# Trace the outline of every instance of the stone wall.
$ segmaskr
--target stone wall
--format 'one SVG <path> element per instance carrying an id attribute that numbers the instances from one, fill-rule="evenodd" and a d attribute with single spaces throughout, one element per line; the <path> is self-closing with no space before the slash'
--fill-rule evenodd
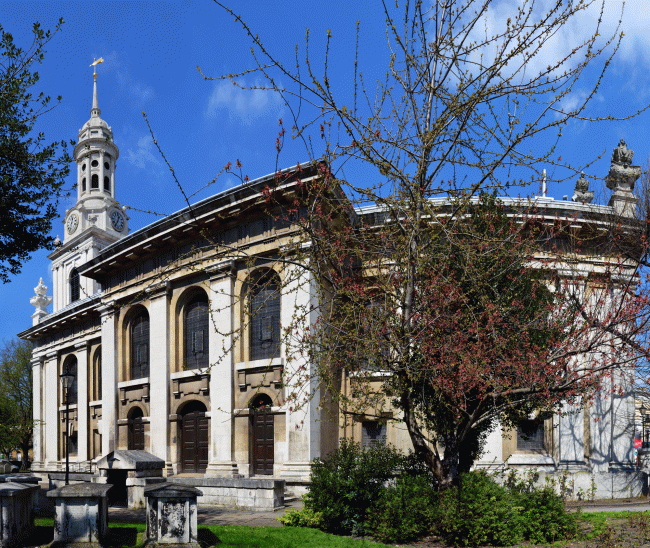
<path id="1" fill-rule="evenodd" d="M 284 492 L 285 484 L 284 480 L 253 478 L 192 478 L 174 477 L 172 482 L 184 485 L 196 487 L 204 494 L 197 499 L 199 507 L 204 505 L 243 509 L 257 511 L 266 511 L 279 509 L 284 507 Z"/>

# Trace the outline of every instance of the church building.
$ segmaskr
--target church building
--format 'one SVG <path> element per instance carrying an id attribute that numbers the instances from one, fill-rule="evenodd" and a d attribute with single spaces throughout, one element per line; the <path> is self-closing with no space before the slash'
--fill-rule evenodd
<path id="1" fill-rule="evenodd" d="M 66 408 L 60 378 L 63 372 L 73 373 L 75 381 L 69 393 L 69 424 L 70 460 L 80 471 L 116 449 L 143 449 L 165 461 L 164 475 L 189 474 L 219 477 L 269 476 L 307 482 L 311 461 L 337 447 L 341 437 L 352 437 L 364 445 L 389 442 L 407 451 L 410 447 L 409 436 L 400 421 L 383 422 L 361 416 L 350 422 L 338 421 L 323 410 L 318 394 L 295 412 L 284 403 L 299 370 L 313 367 L 304 356 L 289 356 L 278 327 L 290 325 L 295 307 L 308 307 L 315 294 L 310 289 L 313 279 L 294 287 L 274 265 L 277 250 L 290 241 L 295 230 L 291 223 L 268 214 L 264 207 L 263 192 L 275 174 L 226 190 L 137 230 L 129 231 L 129 216 L 116 200 L 120 184 L 116 172 L 119 150 L 110 127 L 100 116 L 95 72 L 91 116 L 79 132 L 74 158 L 77 165 L 77 202 L 65 215 L 65 238 L 51 254 L 53 278 L 51 298 L 41 280 L 31 301 L 36 308 L 32 326 L 18 335 L 33 342 L 34 430 L 34 472 L 61 471 L 65 461 Z M 561 469 L 608 474 L 616 467 L 625 467 L 626 486 L 633 480 L 633 397 L 632 393 L 602 401 L 602 407 L 586 415 L 583 411 L 547 419 L 537 435 L 527 439 L 498 429 L 490 437 L 480 466 L 532 466 L 554 473 Z M 613 207 L 542 198 L 549 215 L 611 214 Z M 290 198 L 295 191 L 297 168 L 286 169 L 282 192 Z M 227 259 L 216 250 L 230 247 L 245 251 L 257 260 Z M 302 168 L 301 184 L 319 175 Z M 254 321 L 245 321 L 247 306 L 257 311 Z M 357 214 L 373 215 L 371 208 Z"/>

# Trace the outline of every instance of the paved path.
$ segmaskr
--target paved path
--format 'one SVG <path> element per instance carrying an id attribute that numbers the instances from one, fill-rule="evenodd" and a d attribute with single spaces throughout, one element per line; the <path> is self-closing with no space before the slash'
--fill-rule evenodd
<path id="1" fill-rule="evenodd" d="M 300 499 L 286 503 L 285 508 L 272 512 L 235 510 L 199 505 L 197 520 L 199 524 L 263 526 L 282 527 L 281 523 L 277 521 L 277 517 L 281 516 L 285 511 L 292 508 L 299 509 L 303 504 Z M 145 509 L 132 509 L 121 507 L 109 507 L 109 522 L 134 522 L 145 523 Z M 39 517 L 53 517 L 54 512 L 53 501 L 46 497 L 46 489 L 41 488 L 40 495 L 40 509 L 36 512 Z"/>

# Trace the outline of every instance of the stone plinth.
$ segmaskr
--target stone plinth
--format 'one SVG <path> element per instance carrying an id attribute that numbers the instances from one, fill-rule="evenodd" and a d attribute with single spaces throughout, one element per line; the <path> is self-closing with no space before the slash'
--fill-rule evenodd
<path id="1" fill-rule="evenodd" d="M 98 461 L 97 465 L 100 475 L 99 481 L 114 484 L 114 495 L 125 489 L 125 500 L 130 508 L 145 508 L 145 498 L 144 494 L 145 488 L 166 481 L 163 477 L 163 470 L 165 466 L 165 461 L 146 451 L 138 450 L 118 450 L 110 453 Z"/>
<path id="2" fill-rule="evenodd" d="M 53 548 L 64 547 L 96 547 L 101 546 L 108 533 L 108 504 L 107 495 L 112 486 L 105 484 L 84 483 L 65 486 L 48 492 L 47 496 L 54 499 L 55 508 L 54 529 L 54 542 L 49 546 Z"/>
<path id="3" fill-rule="evenodd" d="M 21 475 L 4 475 L 0 476 L 0 483 L 7 483 L 9 482 L 23 485 L 34 486 L 36 489 L 34 495 L 34 508 L 39 510 L 40 504 L 40 490 L 39 488 L 40 478 L 36 476 L 26 475 L 19 474 Z"/>
<path id="4" fill-rule="evenodd" d="M 34 507 L 35 495 L 38 487 L 29 485 L 7 482 L 0 485 L 0 548 L 20 547 L 25 545 L 24 540 L 32 531 L 34 524 Z"/>
<path id="5" fill-rule="evenodd" d="M 204 505 L 242 509 L 250 511 L 273 511 L 284 507 L 285 480 L 258 478 L 201 478 L 179 477 L 174 478 L 174 482 L 185 486 L 198 487 L 202 492 L 202 496 L 199 496 L 199 504 Z"/>
<path id="6" fill-rule="evenodd" d="M 146 522 L 145 545 L 150 546 L 173 546 L 179 548 L 199 548 L 197 533 L 197 497 L 203 493 L 194 487 L 172 483 L 166 483 L 161 485 L 152 486 L 145 489 L 146 505 Z"/>

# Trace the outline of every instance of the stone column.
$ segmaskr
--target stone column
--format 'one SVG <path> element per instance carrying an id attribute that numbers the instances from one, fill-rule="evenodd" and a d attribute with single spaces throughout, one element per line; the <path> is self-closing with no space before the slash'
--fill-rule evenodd
<path id="1" fill-rule="evenodd" d="M 559 448 L 559 457 L 562 464 L 575 465 L 584 465 L 584 413 L 580 404 L 573 405 L 565 404 L 563 406 L 562 413 L 559 417 L 559 430 L 558 434 Z"/>
<path id="2" fill-rule="evenodd" d="M 101 319 L 102 363 L 102 416 L 100 429 L 102 437 L 102 455 L 106 455 L 117 448 L 117 389 L 118 371 L 117 338 L 116 328 L 118 311 L 113 308 L 113 302 L 99 307 Z"/>
<path id="3" fill-rule="evenodd" d="M 233 459 L 232 446 L 233 438 L 232 431 L 233 389 L 234 385 L 233 372 L 233 318 L 234 266 L 231 260 L 217 265 L 211 270 L 210 287 L 209 358 L 210 368 L 210 396 L 211 410 L 210 427 L 211 441 L 209 449 L 209 464 L 206 472 L 206 476 L 233 477 L 237 475 L 237 465 Z"/>
<path id="4" fill-rule="evenodd" d="M 610 466 L 615 465 L 632 466 L 634 462 L 634 418 L 635 414 L 634 401 L 634 369 L 626 368 L 612 373 L 612 381 L 615 389 L 620 389 L 621 393 L 616 390 L 611 396 L 612 402 L 612 413 L 611 422 L 612 426 L 611 439 L 611 457 Z"/>
<path id="5" fill-rule="evenodd" d="M 58 408 L 60 388 L 60 380 L 58 376 L 58 356 L 56 352 L 46 354 L 45 369 L 45 377 L 43 383 L 44 416 L 45 446 L 45 461 L 48 468 L 53 469 L 57 466 L 58 460 L 59 416 Z"/>
<path id="6" fill-rule="evenodd" d="M 292 360 L 286 360 L 284 376 L 285 380 L 285 395 L 294 392 L 301 394 L 309 393 L 313 396 L 296 411 L 291 412 L 286 408 L 286 431 L 287 461 L 281 471 L 281 476 L 309 480 L 311 461 L 320 456 L 320 412 L 318 408 L 320 402 L 314 365 L 308 361 L 308 357 L 300 352 L 300 348 L 287 348 L 286 337 L 283 336 L 282 357 L 291 356 Z M 318 300 L 317 289 L 310 273 L 297 267 L 288 271 L 289 280 L 283 284 L 283 292 L 281 298 L 281 324 L 283 328 L 295 322 L 294 314 L 304 315 L 302 330 L 313 324 L 317 321 Z M 308 385 L 297 384 L 306 377 L 298 375 L 298 370 L 302 365 L 306 366 Z M 300 341 L 300 334 L 294 338 Z"/>
<path id="7" fill-rule="evenodd" d="M 33 419 L 34 423 L 33 436 L 33 456 L 32 469 L 41 469 L 44 459 L 43 450 L 42 427 L 43 420 L 42 399 L 42 382 L 43 384 L 42 371 L 44 358 L 41 356 L 34 356 L 31 361 L 33 376 Z"/>
<path id="8" fill-rule="evenodd" d="M 78 390 L 77 412 L 78 424 L 78 446 L 77 461 L 82 462 L 88 460 L 88 404 L 89 400 L 88 393 L 88 360 L 87 343 L 84 341 L 75 345 L 75 353 L 77 360 Z"/>
<path id="9" fill-rule="evenodd" d="M 168 283 L 151 296 L 149 312 L 150 322 L 150 365 L 149 369 L 150 395 L 150 447 L 151 453 L 165 461 L 168 475 L 172 469 L 168 438 L 169 410 L 169 385 L 170 381 L 169 366 L 169 333 L 168 292 L 170 288 Z"/>

